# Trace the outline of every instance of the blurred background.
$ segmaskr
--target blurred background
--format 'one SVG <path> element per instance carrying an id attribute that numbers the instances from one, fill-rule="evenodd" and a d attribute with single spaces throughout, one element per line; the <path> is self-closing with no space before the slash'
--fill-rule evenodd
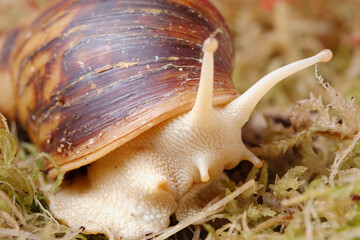
<path id="1" fill-rule="evenodd" d="M 335 0 L 259 0 L 252 1 L 239 0 L 213 0 L 214 3 L 223 14 L 232 32 L 236 51 L 233 76 L 236 86 L 241 90 L 246 89 L 265 74 L 287 63 L 310 56 L 325 48 L 329 48 L 334 52 L 334 56 L 330 63 L 318 64 L 319 73 L 347 98 L 359 96 L 360 78 L 360 1 L 354 0 L 339 1 Z M 279 106 L 304 98 L 308 98 L 310 90 L 316 95 L 322 91 L 318 84 L 314 74 L 314 68 L 309 68 L 294 75 L 295 81 L 285 81 L 281 84 L 268 95 L 266 103 L 273 104 Z"/>

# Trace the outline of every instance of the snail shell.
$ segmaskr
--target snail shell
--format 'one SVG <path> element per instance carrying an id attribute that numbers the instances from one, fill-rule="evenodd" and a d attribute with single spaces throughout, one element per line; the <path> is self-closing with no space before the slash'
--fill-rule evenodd
<path id="1" fill-rule="evenodd" d="M 215 56 L 214 105 L 223 104 L 236 97 L 237 93 L 231 81 L 232 44 L 228 30 L 222 18 L 215 8 L 207 0 L 169 0 L 81 1 L 70 0 L 56 2 L 42 13 L 35 21 L 26 28 L 17 40 L 12 57 L 12 73 L 15 83 L 18 117 L 29 134 L 32 141 L 42 150 L 51 154 L 64 172 L 69 171 L 92 162 L 162 121 L 189 110 L 194 102 L 200 75 L 202 42 L 216 30 L 220 30 L 217 36 L 220 46 Z M 56 171 L 51 171 L 49 175 L 54 175 Z M 48 169 L 54 167 L 49 164 Z"/>

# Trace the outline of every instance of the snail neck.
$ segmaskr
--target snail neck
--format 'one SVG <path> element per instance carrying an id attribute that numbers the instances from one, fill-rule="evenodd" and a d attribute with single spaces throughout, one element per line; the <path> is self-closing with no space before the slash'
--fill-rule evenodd
<path id="1" fill-rule="evenodd" d="M 181 186 L 184 182 L 192 182 L 196 183 L 207 182 L 218 178 L 224 169 L 230 169 L 236 166 L 242 160 L 249 160 L 257 167 L 261 167 L 262 163 L 256 156 L 247 149 L 242 141 L 241 132 L 241 128 L 237 127 L 237 119 L 234 119 L 231 114 L 225 111 L 225 107 L 214 107 L 212 111 L 211 117 L 204 121 L 199 126 L 199 121 L 194 121 L 193 112 L 189 112 L 169 120 L 156 126 L 143 134 L 135 141 L 131 143 L 141 147 L 142 149 L 146 148 L 159 154 L 159 156 L 166 156 L 166 159 L 158 159 L 163 165 L 172 172 L 168 176 L 169 178 L 176 177 L 173 181 L 179 182 L 173 185 Z M 191 180 L 185 180 L 179 178 L 191 176 Z M 179 172 L 184 173 L 185 170 L 189 172 L 185 174 L 179 174 Z M 176 191 L 181 193 L 181 188 Z"/>
<path id="2" fill-rule="evenodd" d="M 199 127 L 198 122 L 192 122 L 191 112 L 186 113 L 157 125 L 88 166 L 85 176 L 80 176 L 76 179 L 70 179 L 67 183 L 62 185 L 62 191 L 50 197 L 50 208 L 54 214 L 68 224 L 76 227 L 85 226 L 88 233 L 94 233 L 101 232 L 102 228 L 111 229 L 117 239 L 121 237 L 125 239 L 137 239 L 149 232 L 159 231 L 169 225 L 171 216 L 174 212 L 178 220 L 184 219 L 200 209 L 204 194 L 210 194 L 209 199 L 215 196 L 213 187 L 204 193 L 205 188 L 212 186 L 211 181 L 220 178 L 224 168 L 229 169 L 234 167 L 243 159 L 256 159 L 254 163 L 261 166 L 261 162 L 243 145 L 241 138 L 241 129 L 233 129 L 234 118 L 224 117 L 224 109 L 216 106 L 213 110 L 213 124 Z"/>

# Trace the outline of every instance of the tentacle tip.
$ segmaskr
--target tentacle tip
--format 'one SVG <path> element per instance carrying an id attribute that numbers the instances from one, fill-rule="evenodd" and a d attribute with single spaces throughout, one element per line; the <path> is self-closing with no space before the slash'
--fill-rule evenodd
<path id="1" fill-rule="evenodd" d="M 215 52 L 217 50 L 218 46 L 218 40 L 214 37 L 211 36 L 205 40 L 203 46 L 203 51 L 206 52 Z"/>
<path id="2" fill-rule="evenodd" d="M 201 176 L 201 181 L 205 183 L 206 181 L 207 183 L 210 179 L 209 175 L 205 176 Z"/>
<path id="3" fill-rule="evenodd" d="M 327 62 L 330 61 L 333 55 L 332 51 L 328 49 L 324 49 L 326 50 L 323 50 L 316 55 L 322 60 L 319 61 L 323 62 Z"/>
<path id="4" fill-rule="evenodd" d="M 251 154 L 247 159 L 257 168 L 261 168 L 263 166 L 263 162 L 257 157 L 255 155 Z"/>
<path id="5" fill-rule="evenodd" d="M 211 179 L 210 178 L 208 171 L 208 167 L 204 162 L 200 162 L 200 165 L 199 163 L 198 167 L 200 174 L 200 178 L 202 182 L 207 182 Z"/>
<path id="6" fill-rule="evenodd" d="M 261 168 L 263 166 L 263 162 L 260 160 L 258 161 L 253 163 L 256 168 Z"/>

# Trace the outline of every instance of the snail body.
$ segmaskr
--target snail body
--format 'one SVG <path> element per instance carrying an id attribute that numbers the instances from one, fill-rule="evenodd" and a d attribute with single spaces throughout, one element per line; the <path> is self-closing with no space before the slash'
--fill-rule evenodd
<path id="1" fill-rule="evenodd" d="M 41 149 L 51 154 L 62 171 L 66 172 L 85 166 L 61 185 L 61 190 L 50 196 L 50 208 L 56 217 L 73 227 L 84 227 L 86 233 L 106 232 L 122 239 L 137 239 L 153 232 L 157 232 L 169 225 L 171 215 L 175 213 L 177 219 L 181 220 L 199 211 L 220 189 L 214 180 L 219 179 L 224 169 L 232 169 L 242 160 L 248 160 L 260 168 L 262 162 L 244 146 L 241 137 L 241 129 L 262 96 L 278 82 L 296 71 L 321 61 L 329 61 L 332 52 L 324 51 L 313 57 L 290 64 L 267 75 L 241 96 L 233 87 L 231 80 L 231 66 L 232 46 L 228 30 L 222 18 L 215 8 L 205 0 L 107 1 L 89 1 L 69 0 L 56 2 L 48 8 L 33 22 L 14 34 L 14 41 L 4 40 L 1 46 L 11 46 L 6 51 L 11 68 L 11 73 L 1 72 L 5 79 L 11 79 L 12 94 L 0 96 L 15 104 L 16 112 L 0 103 L 0 110 L 17 117 L 29 134 L 32 141 Z M 57 176 L 54 166 L 47 162 L 48 177 Z"/>

